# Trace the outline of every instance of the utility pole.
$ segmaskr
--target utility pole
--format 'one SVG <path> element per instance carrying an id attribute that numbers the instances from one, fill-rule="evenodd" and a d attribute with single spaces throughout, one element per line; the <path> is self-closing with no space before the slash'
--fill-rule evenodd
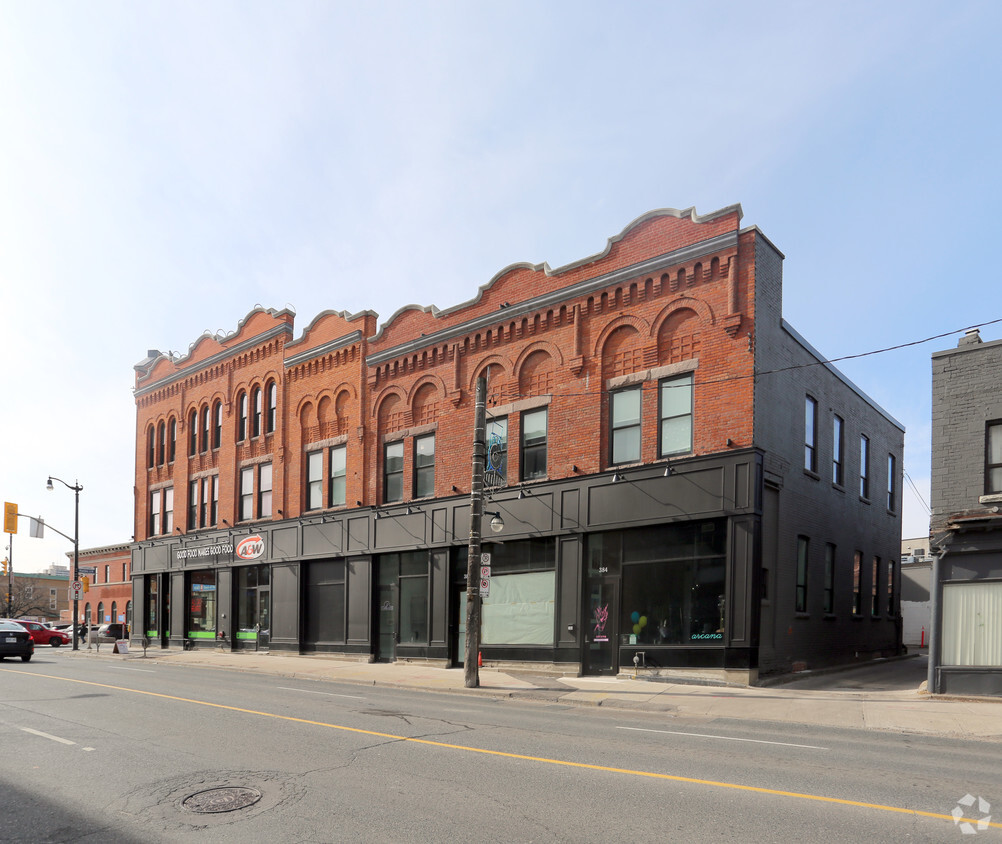
<path id="1" fill-rule="evenodd" d="M 484 497 L 483 493 L 485 460 L 486 396 L 487 385 L 486 378 L 481 376 L 476 381 L 475 401 L 474 441 L 473 445 L 470 520 L 467 579 L 466 636 L 464 663 L 464 683 L 466 688 L 477 688 L 479 684 L 479 666 L 481 607 L 481 599 L 479 591 L 479 566 L 481 551 L 481 537 Z"/>

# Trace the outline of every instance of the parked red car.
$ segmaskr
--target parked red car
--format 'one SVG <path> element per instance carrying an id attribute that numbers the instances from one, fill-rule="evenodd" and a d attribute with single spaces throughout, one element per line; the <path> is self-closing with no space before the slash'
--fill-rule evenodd
<path id="1" fill-rule="evenodd" d="M 53 647 L 57 647 L 71 642 L 71 638 L 61 631 L 50 628 L 38 622 L 18 620 L 18 623 L 25 627 L 29 632 L 36 645 L 43 645 L 47 644 Z"/>

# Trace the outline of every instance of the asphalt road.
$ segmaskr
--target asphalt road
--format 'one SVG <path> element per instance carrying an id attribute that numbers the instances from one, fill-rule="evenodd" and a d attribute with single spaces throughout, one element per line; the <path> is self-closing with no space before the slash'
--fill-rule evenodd
<path id="1" fill-rule="evenodd" d="M 851 731 L 796 725 L 674 717 L 670 715 L 360 686 L 178 665 L 72 659 L 44 651 L 29 664 L 0 663 L 0 740 L 6 763 L 0 767 L 0 842 L 168 842 L 195 839 L 217 842 L 450 841 L 744 841 L 970 841 L 950 814 L 968 794 L 976 799 L 965 811 L 972 822 L 984 816 L 977 798 L 1002 807 L 998 745 L 913 735 Z M 978 832 L 979 840 L 1002 840 L 1002 823 Z"/>

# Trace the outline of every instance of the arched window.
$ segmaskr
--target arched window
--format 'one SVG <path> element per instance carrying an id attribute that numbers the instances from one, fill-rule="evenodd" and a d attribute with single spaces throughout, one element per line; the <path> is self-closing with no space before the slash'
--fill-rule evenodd
<path id="1" fill-rule="evenodd" d="M 238 395 L 237 401 L 238 413 L 238 420 L 237 441 L 241 442 L 245 440 L 247 436 L 248 406 L 248 398 L 246 392 L 241 391 Z"/>
<path id="2" fill-rule="evenodd" d="M 113 601 L 111 605 L 111 622 L 118 622 L 117 609 L 117 602 Z"/>
<path id="3" fill-rule="evenodd" d="M 132 602 L 133 601 L 129 600 L 126 605 L 126 617 L 127 633 L 131 631 L 133 622 L 132 613 Z"/>
<path id="4" fill-rule="evenodd" d="M 273 433 L 276 427 L 277 405 L 277 386 L 276 382 L 272 381 L 266 387 L 265 427 L 266 433 Z"/>
<path id="5" fill-rule="evenodd" d="M 96 623 L 101 624 L 105 623 L 104 618 L 104 606 L 103 602 L 99 602 L 97 609 L 97 614 Z"/>
<path id="6" fill-rule="evenodd" d="M 189 448 L 188 452 L 189 456 L 194 456 L 197 452 L 198 413 L 197 409 L 193 409 L 190 414 L 189 419 Z"/>
<path id="7" fill-rule="evenodd" d="M 210 409 L 208 405 L 204 405 L 201 410 L 200 450 L 201 453 L 205 453 L 209 448 L 210 426 Z"/>
<path id="8" fill-rule="evenodd" d="M 91 606 L 89 602 L 85 606 L 83 616 L 81 620 L 84 623 L 90 623 L 91 617 Z"/>
<path id="9" fill-rule="evenodd" d="M 218 400 L 214 403 L 213 414 L 213 422 L 212 445 L 212 449 L 218 449 L 221 444 L 222 418 L 222 402 Z"/>
<path id="10" fill-rule="evenodd" d="M 152 424 L 148 427 L 147 434 L 147 468 L 152 468 L 155 464 L 155 430 Z"/>
<path id="11" fill-rule="evenodd" d="M 261 434 L 262 412 L 262 392 L 260 388 L 255 388 L 252 395 L 252 427 L 251 438 L 257 437 Z"/>
<path id="12" fill-rule="evenodd" d="M 173 463 L 175 459 L 176 455 L 177 421 L 172 416 L 168 423 L 168 462 Z"/>
<path id="13" fill-rule="evenodd" d="M 156 463 L 159 466 L 163 465 L 165 459 L 166 439 L 166 429 L 165 424 L 162 420 L 157 427 Z"/>

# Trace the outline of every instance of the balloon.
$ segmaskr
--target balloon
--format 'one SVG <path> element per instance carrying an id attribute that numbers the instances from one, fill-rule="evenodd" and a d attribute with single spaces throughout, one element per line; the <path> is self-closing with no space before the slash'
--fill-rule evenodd
<path id="1" fill-rule="evenodd" d="M 631 619 L 634 624 L 638 622 L 640 617 L 639 612 L 635 611 L 631 614 Z"/>
<path id="2" fill-rule="evenodd" d="M 639 619 L 639 624 L 641 628 L 645 627 L 647 624 L 648 620 L 646 616 L 641 616 Z"/>
<path id="3" fill-rule="evenodd" d="M 641 631 L 641 626 L 639 623 L 633 625 L 633 633 L 639 635 Z"/>

